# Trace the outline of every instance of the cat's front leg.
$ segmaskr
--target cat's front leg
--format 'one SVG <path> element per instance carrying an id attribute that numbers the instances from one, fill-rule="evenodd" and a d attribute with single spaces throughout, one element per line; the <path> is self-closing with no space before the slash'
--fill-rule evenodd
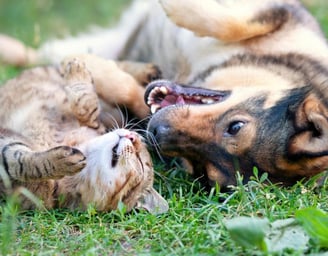
<path id="1" fill-rule="evenodd" d="M 99 120 L 100 108 L 99 100 L 94 88 L 93 84 L 93 80 L 89 71 L 86 67 L 84 63 L 78 59 L 74 58 L 64 64 L 63 67 L 64 77 L 66 81 L 65 90 L 68 98 L 70 102 L 71 109 L 74 114 L 79 121 L 81 125 L 96 129 L 100 128 L 101 124 Z"/>
<path id="2" fill-rule="evenodd" d="M 145 104 L 144 99 L 145 87 L 141 85 L 146 83 L 151 80 L 160 76 L 159 70 L 153 65 L 143 64 L 132 62 L 117 62 L 101 58 L 94 55 L 86 54 L 82 54 L 67 58 L 63 62 L 63 67 L 65 65 L 75 58 L 84 62 L 87 68 L 91 73 L 94 80 L 95 90 L 99 97 L 106 103 L 111 106 L 127 107 L 131 112 L 141 119 L 145 118 L 150 112 L 148 106 Z"/>
<path id="3" fill-rule="evenodd" d="M 2 146 L 0 157 L 3 168 L 8 175 L 10 179 L 25 182 L 52 179 L 58 179 L 68 175 L 72 175 L 82 170 L 86 165 L 86 158 L 80 151 L 74 148 L 66 146 L 61 146 L 49 149 L 49 150 L 38 152 L 32 151 L 28 145 L 18 141 L 15 141 Z"/>

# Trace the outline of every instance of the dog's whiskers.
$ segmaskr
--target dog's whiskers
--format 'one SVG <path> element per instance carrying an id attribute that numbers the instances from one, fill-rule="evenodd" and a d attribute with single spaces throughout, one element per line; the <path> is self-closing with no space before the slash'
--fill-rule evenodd
<path id="1" fill-rule="evenodd" d="M 159 158 L 161 162 L 165 162 L 162 156 L 161 155 L 160 150 L 160 146 L 157 141 L 153 133 L 147 130 L 144 130 L 145 134 L 146 132 L 146 136 L 148 139 L 148 143 L 153 147 Z"/>

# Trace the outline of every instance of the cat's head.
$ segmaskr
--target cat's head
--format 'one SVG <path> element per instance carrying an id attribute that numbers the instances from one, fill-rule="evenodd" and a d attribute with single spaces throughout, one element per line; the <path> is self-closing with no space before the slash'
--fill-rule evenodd
<path id="1" fill-rule="evenodd" d="M 82 145 L 80 148 L 87 158 L 87 166 L 83 169 L 79 175 L 82 180 L 80 190 L 83 203 L 87 204 L 90 203 L 94 204 L 97 209 L 105 211 L 117 208 L 119 202 L 123 202 L 128 211 L 134 208 L 142 208 L 152 213 L 162 213 L 168 211 L 168 205 L 164 198 L 153 188 L 154 171 L 151 157 L 141 136 L 134 132 L 124 129 L 118 129 L 95 138 Z"/>

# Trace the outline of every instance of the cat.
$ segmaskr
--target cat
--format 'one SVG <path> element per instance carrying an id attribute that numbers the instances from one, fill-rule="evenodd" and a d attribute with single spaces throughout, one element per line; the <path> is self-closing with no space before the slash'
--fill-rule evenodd
<path id="1" fill-rule="evenodd" d="M 143 96 L 143 88 L 133 76 L 122 70 L 119 66 L 123 67 L 141 81 L 151 74 L 155 77 L 159 70 L 150 65 L 107 61 L 91 55 L 83 55 L 63 61 L 62 67 L 36 67 L 25 71 L 17 77 L 5 83 L 0 89 L 0 160 L 0 193 L 1 197 L 11 192 L 22 185 L 43 201 L 44 207 L 48 209 L 59 208 L 86 209 L 90 203 L 99 211 L 115 210 L 121 201 L 129 212 L 133 208 L 142 208 L 152 213 L 162 213 L 168 211 L 168 205 L 164 198 L 153 188 L 154 171 L 152 161 L 142 137 L 134 131 L 122 128 L 112 128 L 110 113 L 103 111 L 105 105 L 119 105 L 125 102 L 139 118 L 145 116 L 147 112 L 133 102 L 128 102 Z M 21 209 L 33 209 L 36 205 L 26 198 L 21 198 Z M 8 178 L 12 186 L 4 182 Z M 106 77 L 108 81 L 99 81 Z"/>

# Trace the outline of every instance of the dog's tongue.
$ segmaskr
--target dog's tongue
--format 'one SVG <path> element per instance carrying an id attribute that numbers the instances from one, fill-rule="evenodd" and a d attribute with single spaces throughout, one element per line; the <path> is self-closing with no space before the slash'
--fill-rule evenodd
<path id="1" fill-rule="evenodd" d="M 165 97 L 163 101 L 162 101 L 160 105 L 162 108 L 165 107 L 176 104 L 185 104 L 185 101 L 183 97 L 179 95 L 180 96 L 171 95 L 169 95 Z"/>

